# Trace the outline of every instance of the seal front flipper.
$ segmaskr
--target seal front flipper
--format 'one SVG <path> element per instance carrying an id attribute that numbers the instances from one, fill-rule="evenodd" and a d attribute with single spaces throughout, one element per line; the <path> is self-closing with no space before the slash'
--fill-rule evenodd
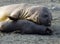
<path id="1" fill-rule="evenodd" d="M 19 20 L 17 19 L 19 18 L 13 18 L 15 17 L 8 16 L 9 19 L 15 21 Z"/>

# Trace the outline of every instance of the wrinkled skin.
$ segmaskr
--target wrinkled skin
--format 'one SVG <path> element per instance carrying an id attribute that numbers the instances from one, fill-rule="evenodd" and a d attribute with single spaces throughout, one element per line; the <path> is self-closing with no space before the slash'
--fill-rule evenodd
<path id="1" fill-rule="evenodd" d="M 0 7 L 0 23 L 1 21 L 6 21 L 6 20 L 8 21 L 9 20 L 11 19 L 12 20 L 16 21 L 17 20 L 25 19 L 33 22 L 40 25 L 51 26 L 51 20 L 52 20 L 52 16 L 51 13 L 48 8 L 42 5 L 26 4 L 26 3 L 22 3 L 22 4 L 12 4 L 12 5 L 2 6 L 2 7 Z M 8 18 L 8 17 L 10 17 Z M 9 19 L 9 18 L 11 18 Z"/>
<path id="2" fill-rule="evenodd" d="M 54 32 L 52 30 L 43 25 L 38 25 L 30 21 L 26 20 L 20 20 L 16 21 L 9 21 L 1 23 L 0 27 L 0 31 L 3 32 L 9 33 L 10 32 L 17 31 L 17 30 L 22 34 L 37 34 L 46 35 L 50 35 Z"/>
<path id="3" fill-rule="evenodd" d="M 16 9 L 17 10 L 13 11 L 9 17 L 11 19 L 17 21 L 15 20 L 22 19 L 26 19 L 30 21 L 35 22 L 35 23 L 47 26 L 51 26 L 52 16 L 52 15 L 48 8 L 40 5 L 35 5 L 33 6 L 29 5 L 31 6 L 26 5 L 24 9 L 24 5 L 21 9 L 21 7 Z M 27 6 L 27 7 L 26 8 L 26 6 Z"/>

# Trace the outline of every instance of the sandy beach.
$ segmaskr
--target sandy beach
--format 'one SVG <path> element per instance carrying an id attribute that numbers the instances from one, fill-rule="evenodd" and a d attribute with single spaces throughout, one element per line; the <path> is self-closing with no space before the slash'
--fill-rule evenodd
<path id="1" fill-rule="evenodd" d="M 54 34 L 50 36 L 48 35 L 43 35 L 45 36 L 41 35 L 25 35 L 10 33 L 12 34 L 5 34 L 7 33 L 3 34 L 5 33 L 0 33 L 0 44 L 60 44 L 60 12 L 59 8 L 55 9 L 52 7 L 59 7 L 60 5 L 60 4 L 58 0 L 54 0 L 52 3 L 51 0 L 0 0 L 0 6 L 12 4 L 22 3 L 26 3 L 37 4 L 41 4 L 46 6 L 51 10 L 53 18 L 51 27 L 54 32 Z M 57 9 L 58 9 L 58 10 L 57 11 Z"/>

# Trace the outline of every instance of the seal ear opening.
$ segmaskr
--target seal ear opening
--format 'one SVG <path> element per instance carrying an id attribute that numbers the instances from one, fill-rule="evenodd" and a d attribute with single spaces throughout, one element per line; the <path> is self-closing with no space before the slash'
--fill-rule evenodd
<path id="1" fill-rule="evenodd" d="M 19 20 L 17 19 L 19 18 L 13 18 L 15 17 L 8 16 L 9 19 L 15 21 Z"/>

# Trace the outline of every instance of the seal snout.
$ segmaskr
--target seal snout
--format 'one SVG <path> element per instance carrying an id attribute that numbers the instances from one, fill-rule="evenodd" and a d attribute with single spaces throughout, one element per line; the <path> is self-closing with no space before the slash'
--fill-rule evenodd
<path id="1" fill-rule="evenodd" d="M 45 34 L 48 35 L 52 35 L 53 34 L 53 30 L 52 30 L 48 28 L 45 30 Z"/>

